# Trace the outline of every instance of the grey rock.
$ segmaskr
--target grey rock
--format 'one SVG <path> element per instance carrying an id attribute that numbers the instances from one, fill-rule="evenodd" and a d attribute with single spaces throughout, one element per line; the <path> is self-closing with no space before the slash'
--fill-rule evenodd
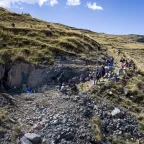
<path id="1" fill-rule="evenodd" d="M 54 125 L 58 124 L 58 120 L 53 120 L 52 123 Z"/>
<path id="2" fill-rule="evenodd" d="M 67 119 L 65 117 L 62 121 L 63 125 L 65 123 L 67 123 Z"/>
<path id="3" fill-rule="evenodd" d="M 20 144 L 32 144 L 24 135 L 20 140 Z"/>
<path id="4" fill-rule="evenodd" d="M 41 136 L 37 134 L 33 133 L 26 133 L 24 136 L 33 143 L 38 144 L 41 142 Z"/>

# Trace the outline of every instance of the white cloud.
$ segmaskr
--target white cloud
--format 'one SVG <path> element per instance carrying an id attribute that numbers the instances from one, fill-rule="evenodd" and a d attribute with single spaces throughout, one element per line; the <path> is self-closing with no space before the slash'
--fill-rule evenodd
<path id="1" fill-rule="evenodd" d="M 36 3 L 40 6 L 44 5 L 46 2 L 49 2 L 50 7 L 51 6 L 55 6 L 53 5 L 58 4 L 58 0 L 0 0 L 0 6 L 7 8 L 9 8 L 16 4 L 18 4 L 18 5 L 22 3 L 32 4 L 36 4 Z"/>
<path id="2" fill-rule="evenodd" d="M 54 6 L 54 5 L 58 4 L 58 0 L 50 0 L 50 6 Z"/>
<path id="3" fill-rule="evenodd" d="M 80 0 L 67 0 L 67 5 L 68 5 L 71 6 L 69 5 L 76 6 L 81 4 Z"/>
<path id="4" fill-rule="evenodd" d="M 86 4 L 88 5 L 86 6 L 90 9 L 95 10 L 102 10 L 104 9 L 100 6 L 98 6 L 97 7 L 96 2 L 92 4 L 90 2 Z"/>
<path id="5" fill-rule="evenodd" d="M 41 6 L 46 2 L 48 1 L 46 0 L 38 0 L 38 4 Z"/>

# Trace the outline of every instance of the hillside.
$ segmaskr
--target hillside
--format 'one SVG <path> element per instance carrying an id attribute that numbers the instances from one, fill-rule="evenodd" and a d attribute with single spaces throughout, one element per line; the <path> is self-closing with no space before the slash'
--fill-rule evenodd
<path id="1" fill-rule="evenodd" d="M 116 53 L 118 48 L 120 48 L 122 51 L 126 56 L 127 57 L 134 60 L 140 70 L 144 71 L 144 68 L 142 66 L 144 63 L 144 58 L 143 60 L 144 54 L 144 45 L 143 40 L 144 36 L 142 35 L 116 35 L 100 34 L 91 34 L 92 37 L 98 41 L 96 42 L 99 42 L 102 46 L 106 48 L 111 52 L 112 52 Z"/>
<path id="2" fill-rule="evenodd" d="M 73 56 L 77 57 L 81 59 L 86 59 L 90 58 L 92 53 L 94 52 L 98 55 L 99 53 L 97 52 L 100 47 L 100 44 L 95 40 L 91 37 L 84 33 L 83 31 L 59 24 L 50 23 L 46 22 L 33 18 L 28 14 L 18 14 L 10 12 L 2 8 L 0 8 L 0 37 L 1 35 L 0 43 L 1 63 L 4 63 L 5 61 L 4 57 L 6 56 L 7 57 L 6 61 L 12 61 L 20 57 L 31 63 L 36 64 L 54 64 L 56 56 L 61 56 L 66 55 Z M 12 23 L 15 23 L 15 28 L 11 27 Z"/>
<path id="3" fill-rule="evenodd" d="M 85 144 L 144 144 L 144 138 L 144 67 L 144 36 L 140 35 L 113 35 L 93 32 L 89 30 L 82 29 L 66 26 L 62 24 L 46 22 L 33 17 L 28 14 L 19 14 L 11 12 L 3 8 L 0 8 L 0 143 L 5 144 L 74 144 L 78 143 Z M 96 72 L 96 66 L 99 66 L 107 56 L 113 56 L 115 60 L 114 68 L 113 72 L 117 72 L 120 67 L 120 58 L 133 59 L 138 69 L 134 70 L 130 68 L 120 76 L 120 81 L 116 83 L 102 77 L 96 86 L 93 84 L 93 80 L 85 80 L 85 82 L 80 81 L 81 74 L 87 78 L 89 72 Z M 68 93 L 61 93 L 58 88 L 64 82 L 68 83 Z M 117 108 L 120 112 L 114 115 L 110 114 Z M 120 48 L 122 52 L 120 56 L 117 56 L 117 49 Z M 64 72 L 64 77 L 62 83 L 59 79 Z M 69 87 L 76 81 L 75 87 Z M 36 134 L 29 135 L 29 133 L 38 133 Z M 24 91 L 31 89 L 31 92 Z M 15 27 L 11 27 L 14 22 Z"/>
<path id="4" fill-rule="evenodd" d="M 143 40 L 144 36 L 138 35 L 111 35 L 100 33 L 96 33 L 88 30 L 78 29 L 60 24 L 45 22 L 41 20 L 32 17 L 28 14 L 16 14 L 2 8 L 0 8 L 0 33 L 1 37 L 0 42 L 0 49 L 1 57 L 0 62 L 3 63 L 5 62 L 5 56 L 7 57 L 7 61 L 13 61 L 16 59 L 24 59 L 29 62 L 35 64 L 54 64 L 57 56 L 61 56 L 65 55 L 73 56 L 83 60 L 88 60 L 95 61 L 92 56 L 96 54 L 97 60 L 100 54 L 105 54 L 98 51 L 99 48 L 108 48 L 108 50 L 120 48 L 127 54 L 134 59 L 138 63 L 144 63 L 143 59 L 140 58 L 143 57 L 143 53 L 144 45 Z M 15 29 L 10 25 L 15 22 Z"/>

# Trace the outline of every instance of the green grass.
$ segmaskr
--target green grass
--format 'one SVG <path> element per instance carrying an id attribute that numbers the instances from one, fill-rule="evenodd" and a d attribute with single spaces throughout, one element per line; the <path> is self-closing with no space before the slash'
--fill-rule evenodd
<path id="1" fill-rule="evenodd" d="M 109 52 L 113 49 L 116 53 L 118 47 L 122 49 L 122 51 L 132 58 L 141 66 L 144 62 L 143 60 L 139 60 L 137 53 L 133 56 L 128 52 L 127 54 L 127 49 L 134 51 L 138 51 L 144 48 L 144 44 L 136 41 L 139 39 L 141 39 L 144 37 L 137 35 L 110 35 L 102 33 L 98 33 L 87 30 L 82 29 L 78 29 L 60 24 L 47 22 L 34 18 L 33 18 L 28 14 L 18 14 L 14 13 L 0 7 L 0 52 L 3 53 L 11 53 L 11 57 L 8 57 L 8 60 L 11 61 L 17 57 L 21 56 L 27 61 L 31 63 L 38 64 L 42 64 L 44 61 L 44 64 L 54 64 L 55 62 L 54 57 L 58 55 L 68 54 L 69 55 L 75 55 L 79 59 L 88 60 L 93 61 L 94 57 L 91 55 L 96 52 L 95 59 L 104 54 L 103 50 L 102 54 L 97 51 L 97 48 L 100 46 L 106 48 Z M 6 61 L 0 57 L 0 63 L 6 63 Z M 16 27 L 12 29 L 11 25 L 14 21 Z M 39 55 L 45 58 L 38 58 Z M 144 55 L 142 54 L 140 55 L 141 59 Z"/>
<path id="2" fill-rule="evenodd" d="M 47 22 L 34 18 L 33 18 L 28 14 L 17 14 L 9 11 L 2 8 L 0 8 L 0 63 L 3 63 L 12 62 L 20 57 L 21 57 L 27 61 L 34 64 L 54 64 L 55 62 L 54 57 L 60 55 L 67 55 L 71 56 L 73 55 L 77 57 L 79 59 L 81 59 L 81 54 L 82 56 L 83 54 L 86 59 L 91 59 L 90 53 L 97 51 L 97 49 L 100 45 L 97 41 L 90 36 L 86 34 L 81 30 L 76 29 L 64 25 L 51 23 Z M 14 22 L 15 24 L 15 28 L 12 28 L 11 24 Z M 7 55 L 7 59 L 3 58 Z"/>
<path id="3" fill-rule="evenodd" d="M 95 116 L 92 118 L 92 128 L 94 132 L 95 139 L 98 141 L 101 141 L 102 140 L 101 129 L 101 123 L 99 118 Z"/>
<path id="4" fill-rule="evenodd" d="M 7 111 L 4 110 L 6 109 L 0 108 L 0 125 L 4 122 L 8 121 L 9 119 L 7 115 Z"/>
<path id="5" fill-rule="evenodd" d="M 144 135 L 144 112 L 143 111 L 139 114 L 138 119 L 140 121 L 139 125 L 139 129 L 143 132 Z"/>

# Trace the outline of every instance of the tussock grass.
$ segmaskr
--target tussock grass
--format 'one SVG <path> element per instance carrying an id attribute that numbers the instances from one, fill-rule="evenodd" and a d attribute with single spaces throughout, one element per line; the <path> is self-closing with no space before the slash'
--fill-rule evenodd
<path id="1" fill-rule="evenodd" d="M 97 48 L 101 45 L 96 41 L 97 40 L 92 38 L 92 36 L 86 34 L 81 30 L 59 24 L 50 23 L 34 18 L 33 18 L 28 14 L 19 14 L 11 12 L 2 8 L 0 8 L 0 37 L 1 35 L 0 42 L 0 49 L 1 53 L 0 60 L 1 63 L 7 63 L 7 61 L 11 62 L 18 57 L 22 57 L 27 61 L 31 63 L 38 64 L 54 64 L 54 57 L 58 55 L 64 55 L 62 54 L 70 55 L 74 55 L 78 58 L 80 58 L 80 54 L 84 54 L 84 55 L 87 59 L 89 56 L 89 52 L 93 52 L 97 50 Z M 9 55 L 7 60 L 2 57 L 5 55 Z M 11 24 L 15 22 L 15 28 L 12 28 Z"/>
<path id="2" fill-rule="evenodd" d="M 144 79 L 142 75 L 137 76 L 133 77 L 134 78 L 130 80 L 127 86 L 128 90 L 128 94 L 126 95 L 131 96 L 135 96 L 135 99 L 133 101 L 144 106 L 144 80 L 143 82 Z"/>
<path id="3" fill-rule="evenodd" d="M 99 118 L 95 116 L 92 118 L 92 127 L 94 132 L 95 138 L 97 141 L 101 141 L 102 137 L 101 132 L 101 123 Z"/>
<path id="4" fill-rule="evenodd" d="M 47 22 L 31 17 L 30 14 L 17 14 L 4 9 L 0 8 L 0 50 L 4 50 L 11 49 L 14 54 L 19 56 L 19 52 L 27 60 L 31 63 L 41 63 L 41 59 L 37 58 L 38 54 L 32 55 L 32 54 L 36 53 L 42 49 L 47 49 L 45 54 L 49 56 L 43 59 L 47 59 L 46 64 L 53 64 L 54 59 L 53 55 L 67 54 L 74 54 L 78 59 L 81 55 L 90 60 L 94 59 L 90 55 L 91 53 L 98 52 L 97 49 L 99 46 L 107 48 L 107 50 L 113 49 L 115 54 L 117 53 L 117 48 L 121 48 L 124 53 L 129 49 L 129 50 L 134 52 L 138 49 L 143 49 L 144 44 L 136 41 L 144 37 L 137 35 L 110 35 L 102 33 L 96 33 L 88 30 L 78 29 L 60 24 Z M 132 56 L 129 52 L 128 54 L 130 57 L 134 57 L 138 62 L 138 64 L 143 64 L 144 61 L 137 58 L 140 55 L 136 53 Z M 11 25 L 14 21 L 15 25 L 15 28 L 12 28 Z M 20 49 L 29 49 L 29 51 L 25 50 Z M 142 53 L 139 57 L 143 57 Z M 0 62 L 4 62 L 4 60 L 0 60 Z M 97 58 L 100 55 L 96 55 Z M 31 61 L 31 57 L 33 58 Z"/>
<path id="5" fill-rule="evenodd" d="M 8 121 L 9 119 L 7 115 L 7 111 L 6 111 L 2 108 L 0 108 L 0 125 L 1 127 L 2 123 Z"/>

